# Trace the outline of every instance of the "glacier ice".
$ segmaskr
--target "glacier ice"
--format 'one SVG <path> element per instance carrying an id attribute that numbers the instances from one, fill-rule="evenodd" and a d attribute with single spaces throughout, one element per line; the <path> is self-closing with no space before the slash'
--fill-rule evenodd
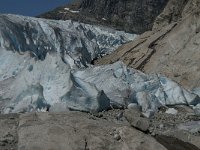
<path id="1" fill-rule="evenodd" d="M 110 65 L 100 66 L 93 66 L 86 68 L 82 68 L 72 69 L 69 64 L 64 63 L 58 53 L 48 54 L 44 60 L 36 60 L 30 56 L 28 52 L 27 52 L 22 55 L 18 53 L 14 53 L 11 51 L 1 49 L 0 54 L 0 60 L 3 65 L 0 65 L 0 72 L 1 76 L 0 83 L 0 106 L 2 113 L 21 112 L 27 112 L 52 107 L 60 103 L 66 105 L 66 109 L 79 110 L 88 112 L 93 111 L 100 111 L 108 109 L 111 107 L 127 107 L 129 104 L 136 103 L 142 107 L 143 112 L 156 111 L 160 106 L 167 105 L 174 105 L 178 104 L 195 105 L 200 103 L 200 98 L 196 95 L 191 93 L 169 79 L 160 75 L 153 74 L 151 75 L 147 75 L 141 72 L 131 68 L 127 68 L 121 61 Z M 13 71 L 17 72 L 13 75 Z"/>
<path id="2" fill-rule="evenodd" d="M 141 72 L 134 69 L 129 68 L 121 62 L 119 62 L 109 65 L 99 66 L 76 71 L 73 73 L 75 77 L 95 85 L 98 89 L 103 90 L 110 100 L 112 105 L 119 106 L 126 106 L 131 103 L 135 103 L 139 104 L 144 112 L 148 110 L 157 110 L 160 106 L 171 105 L 183 104 L 190 105 L 196 105 L 200 103 L 200 99 L 197 95 L 190 92 L 185 89 L 179 85 L 175 82 L 161 75 L 157 74 L 153 74 L 147 75 Z"/>
<path id="3" fill-rule="evenodd" d="M 69 108 L 74 110 L 89 111 L 101 111 L 110 108 L 110 101 L 102 90 L 95 88 L 95 86 L 73 78 L 70 65 L 63 62 L 59 54 L 55 53 L 54 55 L 47 54 L 47 55 L 44 61 L 38 60 L 37 61 L 29 56 L 29 53 L 25 53 L 24 55 L 1 49 L 0 53 L 1 61 L 3 65 L 0 65 L 0 74 L 4 74 L 0 80 L 0 106 L 2 113 L 21 112 L 28 112 L 42 109 L 46 108 L 47 109 L 54 104 L 61 103 L 65 104 Z M 17 70 L 17 72 L 14 76 L 12 72 Z M 7 56 L 3 58 L 1 56 Z M 30 66 L 32 68 L 30 71 Z"/>
<path id="4" fill-rule="evenodd" d="M 110 53 L 114 50 L 119 46 L 129 41 L 134 39 L 137 35 L 126 33 L 122 31 L 117 31 L 109 28 L 75 22 L 70 20 L 64 21 L 50 20 L 28 17 L 13 15 L 8 15 L 0 14 L 0 47 L 9 50 L 16 51 L 22 54 L 26 51 L 29 51 L 31 55 L 35 56 L 37 59 L 44 60 L 47 53 L 58 52 L 61 56 L 64 61 L 68 61 L 68 63 L 73 61 L 76 65 L 70 64 L 73 66 L 83 67 L 88 65 L 94 59 Z M 69 56 L 71 59 L 70 61 Z"/>
<path id="5" fill-rule="evenodd" d="M 90 112 L 95 112 L 105 110 L 111 107 L 117 108 L 126 107 L 130 104 L 136 104 L 141 106 L 143 112 L 156 111 L 160 106 L 167 105 L 175 105 L 179 104 L 192 105 L 196 105 L 200 103 L 200 99 L 197 95 L 190 92 L 171 80 L 159 74 L 154 74 L 148 75 L 134 69 L 128 67 L 121 62 L 117 62 L 111 65 L 97 66 L 90 65 L 91 61 L 100 55 L 109 53 L 122 44 L 134 38 L 135 36 L 120 31 L 116 31 L 108 28 L 90 25 L 69 21 L 60 21 L 40 19 L 13 15 L 0 15 L 0 107 L 1 113 L 26 112 L 48 109 L 52 110 L 54 107 L 57 110 L 69 109 Z"/>

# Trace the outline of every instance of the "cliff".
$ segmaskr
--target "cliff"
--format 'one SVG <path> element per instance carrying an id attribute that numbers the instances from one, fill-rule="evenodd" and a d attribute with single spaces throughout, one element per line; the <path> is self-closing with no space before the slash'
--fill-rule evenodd
<path id="1" fill-rule="evenodd" d="M 109 26 L 119 30 L 123 30 L 127 32 L 130 32 L 139 34 L 151 29 L 152 29 L 153 23 L 155 19 L 162 11 L 167 4 L 168 0 L 84 0 L 76 2 L 72 4 L 61 7 L 49 12 L 43 14 L 38 17 L 51 19 L 66 20 L 70 19 L 91 24 L 95 24 Z"/>

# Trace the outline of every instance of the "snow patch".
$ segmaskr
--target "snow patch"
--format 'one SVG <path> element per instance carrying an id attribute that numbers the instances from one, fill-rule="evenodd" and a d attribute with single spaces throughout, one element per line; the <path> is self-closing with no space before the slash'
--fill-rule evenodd
<path id="1" fill-rule="evenodd" d="M 76 9 L 76 11 L 74 10 L 70 10 L 70 8 L 65 8 L 63 9 L 72 13 L 79 13 L 81 11 L 77 11 Z"/>

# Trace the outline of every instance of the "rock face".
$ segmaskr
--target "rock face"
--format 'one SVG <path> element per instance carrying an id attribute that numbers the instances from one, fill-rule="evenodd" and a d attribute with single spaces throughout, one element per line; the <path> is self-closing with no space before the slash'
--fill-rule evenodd
<path id="1" fill-rule="evenodd" d="M 2 113 L 21 112 L 27 112 L 39 110 L 44 111 L 55 105 L 53 112 L 60 103 L 64 107 L 59 111 L 64 111 L 69 109 L 90 112 L 96 112 L 109 109 L 111 107 L 121 108 L 126 107 L 131 103 L 136 103 L 141 106 L 143 112 L 150 111 L 157 111 L 160 106 L 182 104 L 195 106 L 200 103 L 200 98 L 196 95 L 188 91 L 181 87 L 176 83 L 165 77 L 158 74 L 147 75 L 134 69 L 130 69 L 120 62 L 116 62 L 115 64 L 96 67 L 90 65 L 89 62 L 103 50 L 108 51 L 112 51 L 113 47 L 118 45 L 130 37 L 134 37 L 134 35 L 125 34 L 124 32 L 113 31 L 113 34 L 106 30 L 101 34 L 99 28 L 83 24 L 75 23 L 68 21 L 51 21 L 40 19 L 10 15 L 1 15 L 1 22 L 0 35 L 1 39 L 0 58 L 0 109 Z M 106 38 L 106 42 L 102 42 Z"/>
<path id="2" fill-rule="evenodd" d="M 143 32 L 151 29 L 153 25 L 155 19 L 162 11 L 167 4 L 168 0 L 112 0 L 82 0 L 66 6 L 64 6 L 56 9 L 52 11 L 46 13 L 39 16 L 40 17 L 51 19 L 62 19 L 66 20 L 70 19 L 74 20 L 88 23 L 93 24 L 100 24 L 113 27 L 117 29 L 123 30 L 128 32 L 139 33 L 143 33 Z"/>
<path id="3" fill-rule="evenodd" d="M 96 62 L 96 64 L 106 64 L 115 62 L 120 60 L 129 66 L 134 68 L 139 69 L 147 73 L 160 73 L 166 76 L 171 78 L 181 84 L 190 89 L 196 88 L 200 86 L 200 71 L 199 67 L 200 59 L 200 46 L 199 42 L 200 34 L 200 17 L 199 13 L 200 3 L 198 0 L 187 0 L 181 1 L 175 0 L 171 0 L 160 16 L 158 16 L 154 24 L 154 30 L 145 33 L 140 36 L 132 42 L 124 45 L 119 48 L 110 55 L 104 57 Z"/>

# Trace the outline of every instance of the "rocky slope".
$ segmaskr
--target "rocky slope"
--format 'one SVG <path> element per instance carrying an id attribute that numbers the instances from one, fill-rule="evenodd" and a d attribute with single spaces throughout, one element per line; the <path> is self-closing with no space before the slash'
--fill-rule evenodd
<path id="1" fill-rule="evenodd" d="M 199 142 L 200 136 L 180 128 L 179 129 L 171 128 L 175 125 L 181 125 L 185 120 L 179 115 L 162 114 L 158 113 L 152 123 L 146 118 L 138 116 L 139 112 L 133 109 L 127 110 L 113 110 L 94 115 L 85 113 L 77 112 L 47 113 L 12 114 L 6 115 L 0 115 L 0 149 L 3 150 L 11 149 L 16 150 L 24 150 L 22 149 L 31 150 L 47 150 L 51 149 L 56 150 L 76 150 L 80 149 L 101 150 L 107 150 L 114 149 L 119 150 L 123 149 L 128 150 L 156 150 L 154 149 L 163 150 L 199 150 Z M 145 126 L 148 131 L 144 132 L 140 131 L 133 126 L 137 119 L 138 121 L 137 127 Z M 173 119 L 169 120 L 162 120 L 163 115 Z M 195 119 L 188 115 L 188 121 L 189 122 Z M 149 123 L 148 126 L 144 124 L 144 120 Z M 156 132 L 162 132 L 161 135 Z M 121 117 L 117 117 L 122 113 Z M 153 128 L 154 132 L 151 132 Z M 174 129 L 177 129 L 175 133 Z M 178 138 L 172 138 L 178 136 Z"/>
<path id="2" fill-rule="evenodd" d="M 110 55 L 103 58 L 97 61 L 96 64 L 103 64 L 112 63 L 120 60 L 129 66 L 134 68 L 139 69 L 147 73 L 160 73 L 165 75 L 171 78 L 179 83 L 184 86 L 190 89 L 198 88 L 200 86 L 200 71 L 199 67 L 200 61 L 200 46 L 199 42 L 200 34 L 200 2 L 197 0 L 186 0 L 182 1 L 174 0 L 170 0 L 167 6 L 164 10 L 157 18 L 154 24 L 153 31 L 146 32 L 140 36 L 134 41 L 124 45 L 119 48 Z M 198 93 L 198 89 L 194 90 Z"/>
<path id="3" fill-rule="evenodd" d="M 155 19 L 162 11 L 167 4 L 168 0 L 113 0 L 81 0 L 72 4 L 61 7 L 49 12 L 43 14 L 38 17 L 53 19 L 57 19 L 66 20 L 70 19 L 82 22 L 93 24 L 104 25 L 116 28 L 117 29 L 139 34 L 151 29 L 153 25 Z"/>

